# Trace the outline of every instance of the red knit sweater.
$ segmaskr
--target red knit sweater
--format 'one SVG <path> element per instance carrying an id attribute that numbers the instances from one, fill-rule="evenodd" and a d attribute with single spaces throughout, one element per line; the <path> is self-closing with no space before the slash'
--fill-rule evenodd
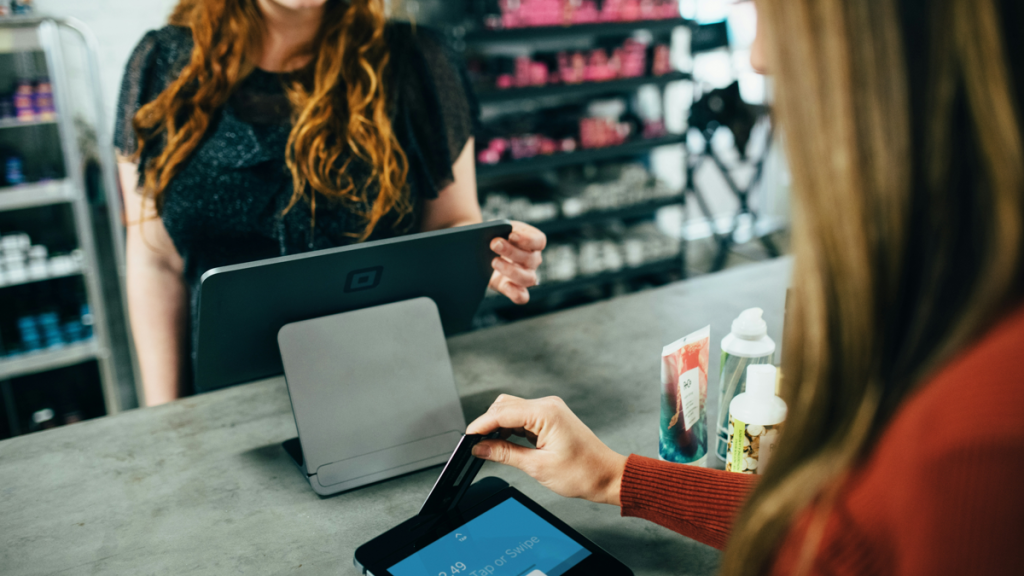
<path id="1" fill-rule="evenodd" d="M 1024 311 L 1023 307 L 951 363 L 903 404 L 874 448 L 843 487 L 814 560 L 813 574 L 857 575 L 878 574 L 911 575 L 1024 574 L 1024 564 L 1018 556 L 1024 543 Z M 628 461 L 621 487 L 622 515 L 644 518 L 719 549 L 725 545 L 734 518 L 757 477 L 662 462 L 634 455 Z M 798 561 L 811 513 L 803 513 L 782 541 L 770 574 L 791 574 Z"/>

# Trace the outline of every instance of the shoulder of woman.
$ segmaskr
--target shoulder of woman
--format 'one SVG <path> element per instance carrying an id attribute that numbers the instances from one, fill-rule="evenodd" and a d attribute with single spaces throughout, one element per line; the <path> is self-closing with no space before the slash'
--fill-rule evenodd
<path id="1" fill-rule="evenodd" d="M 168 25 L 159 29 L 148 31 L 138 43 L 129 61 L 129 66 L 142 60 L 157 63 L 165 63 L 169 65 L 181 63 L 182 58 L 187 59 L 191 52 L 193 44 L 190 28 Z"/>
<path id="2" fill-rule="evenodd" d="M 151 30 L 145 34 L 135 47 L 126 65 L 122 89 L 139 92 L 138 96 L 143 102 L 153 97 L 165 88 L 170 79 L 176 76 L 189 60 L 192 49 L 191 31 L 187 28 L 169 25 L 156 30 Z"/>

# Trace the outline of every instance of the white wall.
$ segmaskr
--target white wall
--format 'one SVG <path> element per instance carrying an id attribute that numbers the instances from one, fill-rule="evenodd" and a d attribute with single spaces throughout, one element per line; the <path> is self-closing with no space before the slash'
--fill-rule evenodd
<path id="1" fill-rule="evenodd" d="M 113 114 L 125 65 L 133 49 L 146 31 L 163 26 L 177 0 L 34 0 L 35 9 L 39 14 L 57 17 L 69 17 L 81 20 L 98 38 L 100 71 L 103 84 L 101 88 L 106 105 L 105 110 L 108 131 L 112 129 Z"/>

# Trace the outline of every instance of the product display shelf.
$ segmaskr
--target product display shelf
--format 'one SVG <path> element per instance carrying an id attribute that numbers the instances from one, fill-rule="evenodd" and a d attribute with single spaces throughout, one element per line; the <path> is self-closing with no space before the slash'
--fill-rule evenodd
<path id="1" fill-rule="evenodd" d="M 81 255 L 79 267 L 65 275 L 81 276 L 85 296 L 82 302 L 91 318 L 92 336 L 86 341 L 68 342 L 59 347 L 31 351 L 0 358 L 0 387 L 8 404 L 12 402 L 13 379 L 44 373 L 89 361 L 96 362 L 104 413 L 112 414 L 137 405 L 135 368 L 128 327 L 123 285 L 124 233 L 114 157 L 104 115 L 96 38 L 77 20 L 43 17 L 0 18 L 0 53 L 21 52 L 41 53 L 46 67 L 36 73 L 50 79 L 56 119 L 45 121 L 56 126 L 50 138 L 63 166 L 66 179 L 25 184 L 0 189 L 0 212 L 37 208 L 66 203 L 70 217 L 68 229 L 47 230 L 50 235 L 58 232 L 73 240 Z M 25 121 L 10 121 L 0 125 L 4 128 L 27 125 Z M 70 55 L 77 64 L 73 75 L 66 66 Z M 86 168 L 95 166 L 98 179 L 86 176 Z M 26 408 L 7 405 L 7 410 L 11 415 Z M 23 232 L 32 235 L 32 230 L 8 230 L 3 232 Z M 5 334 L 7 344 L 11 345 L 11 334 Z"/>
<path id="2" fill-rule="evenodd" d="M 23 281 L 0 283 L 0 289 L 4 288 L 17 286 L 52 280 L 77 276 L 85 274 L 84 270 L 79 269 L 79 270 L 70 271 L 65 273 L 54 274 L 50 274 L 44 277 L 29 279 Z"/>
<path id="3" fill-rule="evenodd" d="M 561 167 L 622 158 L 643 154 L 662 146 L 681 144 L 685 141 L 685 135 L 680 134 L 648 139 L 643 139 L 612 147 L 589 149 L 509 161 L 489 165 L 483 164 L 477 166 L 477 176 L 480 180 L 508 176 L 530 174 L 545 170 Z"/>
<path id="4" fill-rule="evenodd" d="M 102 350 L 95 340 L 65 345 L 60 348 L 29 353 L 8 357 L 0 357 L 0 380 L 7 380 L 31 374 L 62 368 L 98 358 Z"/>
<path id="5" fill-rule="evenodd" d="M 612 210 L 596 210 L 584 213 L 574 217 L 556 219 L 531 223 L 546 234 L 552 234 L 571 231 L 587 225 L 605 222 L 613 220 L 635 218 L 651 215 L 661 208 L 681 204 L 685 201 L 681 194 L 651 201 L 623 207 Z"/>
<path id="6" fill-rule="evenodd" d="M 57 124 L 57 119 L 53 118 L 45 119 L 36 119 L 28 120 L 13 118 L 9 118 L 7 119 L 0 119 L 0 129 L 9 129 L 14 128 L 36 126 Z"/>
<path id="7" fill-rule="evenodd" d="M 10 187 L 0 187 L 0 212 L 71 202 L 76 198 L 75 190 L 72 182 L 68 180 L 51 181 L 27 184 Z"/>
<path id="8" fill-rule="evenodd" d="M 541 300 L 555 294 L 566 293 L 590 287 L 631 280 L 650 275 L 677 272 L 682 269 L 683 262 L 680 256 L 667 259 L 660 260 L 634 267 L 628 267 L 615 271 L 611 271 L 593 275 L 582 276 L 566 281 L 556 281 L 545 283 L 530 289 L 531 302 Z M 506 297 L 498 294 L 489 294 L 481 304 L 479 312 L 484 313 L 517 306 Z"/>
<path id="9" fill-rule="evenodd" d="M 667 32 L 677 27 L 690 25 L 690 21 L 683 18 L 672 19 L 598 23 L 561 26 L 516 28 L 497 30 L 480 29 L 466 32 L 462 39 L 468 44 L 503 43 L 587 36 L 629 35 L 638 30 L 647 30 L 653 32 Z"/>
<path id="10" fill-rule="evenodd" d="M 650 85 L 662 87 L 672 82 L 691 79 L 691 74 L 683 72 L 674 71 L 660 76 L 648 76 L 607 81 L 603 82 L 588 82 L 576 84 L 558 84 L 549 86 L 482 90 L 477 93 L 478 101 L 483 105 L 488 105 L 520 100 L 526 100 L 553 97 L 586 96 L 595 96 L 614 93 L 631 92 L 641 87 Z"/>

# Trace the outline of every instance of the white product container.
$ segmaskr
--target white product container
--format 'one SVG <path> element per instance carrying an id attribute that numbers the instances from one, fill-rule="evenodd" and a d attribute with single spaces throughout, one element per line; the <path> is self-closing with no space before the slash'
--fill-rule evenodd
<path id="1" fill-rule="evenodd" d="M 720 366 L 719 397 L 719 409 L 716 430 L 718 436 L 715 453 L 720 460 L 726 461 L 726 446 L 728 439 L 729 405 L 734 398 L 745 390 L 747 366 L 773 363 L 776 344 L 767 334 L 767 325 L 763 318 L 763 310 L 759 308 L 752 308 L 744 311 L 733 321 L 730 333 L 724 337 L 721 343 L 722 354 Z"/>
<path id="2" fill-rule="evenodd" d="M 747 370 L 747 391 L 733 399 L 729 407 L 730 418 L 729 425 L 728 456 L 725 470 L 749 474 L 761 474 L 767 466 L 776 445 L 781 427 L 787 415 L 787 407 L 784 401 L 775 394 L 777 371 L 773 365 L 752 365 Z"/>

